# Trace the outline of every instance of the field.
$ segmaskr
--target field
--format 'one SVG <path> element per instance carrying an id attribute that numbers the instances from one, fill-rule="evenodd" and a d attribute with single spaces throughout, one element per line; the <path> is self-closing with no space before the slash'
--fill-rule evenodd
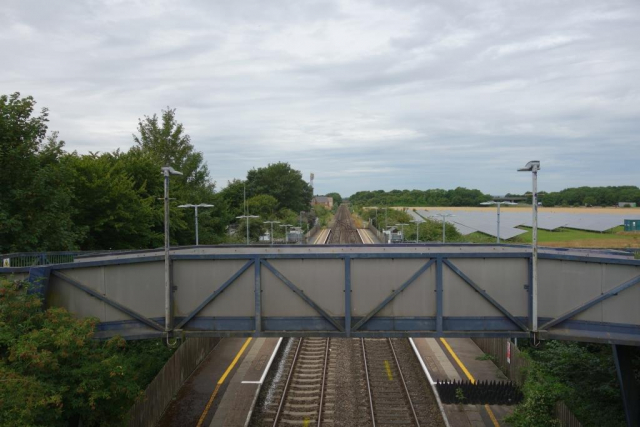
<path id="1" fill-rule="evenodd" d="M 538 230 L 538 241 L 540 246 L 557 247 L 596 248 L 640 248 L 640 233 L 624 233 L 622 225 L 610 231 L 602 233 L 563 228 L 554 231 Z M 590 214 L 596 215 L 601 214 L 612 214 L 619 215 L 629 218 L 640 218 L 640 208 L 582 208 L 560 207 L 548 208 L 540 207 L 538 212 L 561 213 Z M 406 209 L 438 209 L 454 211 L 486 211 L 490 209 L 496 211 L 494 206 L 488 207 L 410 207 Z M 487 243 L 494 242 L 496 238 L 479 233 L 473 233 L 467 236 L 469 242 L 478 243 Z M 532 237 L 531 229 L 522 228 L 526 233 L 507 241 L 511 243 L 531 243 Z M 531 207 L 510 207 L 504 206 L 500 209 L 504 212 L 531 212 Z"/>

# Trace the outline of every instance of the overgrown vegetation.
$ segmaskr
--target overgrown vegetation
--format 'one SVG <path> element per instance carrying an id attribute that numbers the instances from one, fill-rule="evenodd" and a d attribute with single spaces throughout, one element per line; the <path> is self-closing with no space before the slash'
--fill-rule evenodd
<path id="1" fill-rule="evenodd" d="M 540 348 L 530 347 L 524 350 L 531 363 L 527 373 L 527 377 L 523 390 L 525 399 L 516 409 L 508 422 L 515 427 L 531 427 L 557 425 L 553 414 L 555 403 L 563 400 L 585 427 L 594 426 L 625 426 L 624 412 L 610 345 L 554 341 L 546 341 Z M 636 357 L 636 380 L 640 380 L 640 357 Z"/>
<path id="2" fill-rule="evenodd" d="M 29 284 L 0 279 L 0 426 L 59 426 L 78 425 L 80 419 L 85 426 L 110 425 L 120 424 L 132 404 L 172 354 L 158 339 L 127 344 L 122 338 L 114 338 L 105 342 L 93 340 L 97 319 L 87 319 L 79 320 L 62 308 L 42 310 L 40 297 L 36 294 L 28 294 Z"/>

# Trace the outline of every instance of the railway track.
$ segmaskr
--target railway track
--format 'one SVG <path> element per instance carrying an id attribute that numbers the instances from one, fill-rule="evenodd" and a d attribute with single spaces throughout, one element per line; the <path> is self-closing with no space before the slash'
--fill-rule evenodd
<path id="1" fill-rule="evenodd" d="M 286 380 L 281 388 L 275 390 L 280 396 L 272 401 L 278 403 L 277 408 L 271 415 L 268 413 L 262 420 L 262 426 L 300 425 L 309 426 L 333 425 L 333 420 L 335 401 L 335 388 L 333 387 L 329 390 L 328 384 L 334 381 L 334 372 L 335 364 L 330 364 L 330 338 L 301 338 L 296 340 L 290 353 Z"/>
<path id="2" fill-rule="evenodd" d="M 349 210 L 347 205 L 343 204 L 338 209 L 334 218 L 334 222 L 326 242 L 328 244 L 363 244 L 363 241 L 359 234 L 357 229 L 354 224 Z"/>

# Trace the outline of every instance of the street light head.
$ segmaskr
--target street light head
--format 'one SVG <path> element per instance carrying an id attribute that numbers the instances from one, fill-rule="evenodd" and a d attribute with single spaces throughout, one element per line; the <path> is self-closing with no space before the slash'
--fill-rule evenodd
<path id="1" fill-rule="evenodd" d="M 534 160 L 535 161 L 530 161 L 526 164 L 524 168 L 521 168 L 517 170 L 519 171 L 527 171 L 536 172 L 541 169 L 540 168 L 540 161 Z"/>
<path id="2" fill-rule="evenodd" d="M 488 206 L 497 204 L 497 202 L 493 201 L 487 201 L 485 202 L 481 202 L 480 205 Z"/>
<path id="3" fill-rule="evenodd" d="M 162 172 L 163 172 L 164 176 L 177 175 L 183 175 L 183 173 L 176 170 L 169 166 L 166 166 L 161 168 Z"/>
<path id="4" fill-rule="evenodd" d="M 189 204 L 184 204 L 182 205 L 177 206 L 180 208 L 192 208 L 196 206 L 197 205 Z"/>

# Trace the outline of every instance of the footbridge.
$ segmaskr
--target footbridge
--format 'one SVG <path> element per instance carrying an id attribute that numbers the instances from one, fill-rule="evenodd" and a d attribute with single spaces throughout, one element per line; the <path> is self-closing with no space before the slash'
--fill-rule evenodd
<path id="1" fill-rule="evenodd" d="M 99 318 L 99 339 L 118 334 L 130 340 L 161 336 L 309 336 L 356 337 L 512 337 L 573 340 L 632 345 L 640 345 L 640 261 L 609 251 L 562 250 L 546 249 L 539 251 L 537 292 L 532 292 L 532 256 L 530 247 L 513 245 L 420 245 L 263 246 L 221 246 L 176 248 L 171 251 L 171 299 L 165 300 L 163 251 L 145 251 L 81 257 L 69 263 L 21 268 L 1 268 L 0 274 L 28 278 L 44 297 L 46 305 L 63 307 L 81 317 Z M 537 293 L 537 313 L 533 312 L 533 299 Z M 534 315 L 539 320 L 534 331 Z"/>

